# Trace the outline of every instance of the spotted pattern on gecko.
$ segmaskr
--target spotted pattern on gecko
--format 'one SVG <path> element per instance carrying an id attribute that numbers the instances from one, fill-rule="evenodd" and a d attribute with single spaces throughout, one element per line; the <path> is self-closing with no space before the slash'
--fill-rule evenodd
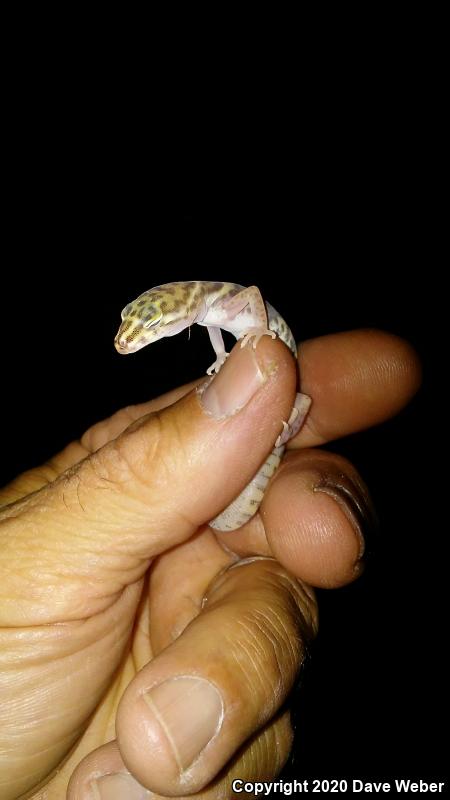
<path id="1" fill-rule="evenodd" d="M 218 372 L 228 356 L 225 350 L 221 329 L 231 332 L 244 346 L 251 341 L 254 348 L 262 335 L 279 336 L 296 358 L 297 352 L 295 340 L 286 322 L 270 304 L 264 301 L 257 286 L 245 287 L 237 284 L 224 282 L 189 281 L 164 284 L 146 291 L 125 307 L 121 314 L 122 322 L 114 341 L 117 351 L 122 354 L 133 353 L 151 343 L 168 336 L 173 336 L 194 324 L 206 326 L 217 358 L 207 371 L 208 376 Z M 209 523 L 215 529 L 225 531 L 237 529 L 246 523 L 257 511 L 264 495 L 268 482 L 280 463 L 286 442 L 298 432 L 309 410 L 311 400 L 307 395 L 298 394 L 288 422 L 282 422 L 283 429 L 275 444 L 274 448 L 252 480 L 231 504 Z"/>

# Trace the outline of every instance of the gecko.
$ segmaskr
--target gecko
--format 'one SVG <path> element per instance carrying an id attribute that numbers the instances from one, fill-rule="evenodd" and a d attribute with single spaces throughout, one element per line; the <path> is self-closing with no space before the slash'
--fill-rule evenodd
<path id="1" fill-rule="evenodd" d="M 216 357 L 206 374 L 212 376 L 218 372 L 228 356 L 224 344 L 221 329 L 231 332 L 243 347 L 251 342 L 255 349 L 261 336 L 279 337 L 297 358 L 296 342 L 287 324 L 278 312 L 268 303 L 264 301 L 259 289 L 255 286 L 245 287 L 235 283 L 203 281 L 184 281 L 163 284 L 146 291 L 125 306 L 121 313 L 122 321 L 114 341 L 116 350 L 121 354 L 134 353 L 149 344 L 165 337 L 173 336 L 194 324 L 206 326 Z M 219 515 L 209 522 L 210 527 L 220 531 L 231 531 L 239 528 L 251 519 L 258 509 L 269 481 L 279 465 L 284 452 L 286 442 L 298 432 L 306 417 L 311 403 L 311 397 L 298 393 L 289 420 L 282 422 L 282 430 L 275 443 L 272 451 L 248 485 Z"/>

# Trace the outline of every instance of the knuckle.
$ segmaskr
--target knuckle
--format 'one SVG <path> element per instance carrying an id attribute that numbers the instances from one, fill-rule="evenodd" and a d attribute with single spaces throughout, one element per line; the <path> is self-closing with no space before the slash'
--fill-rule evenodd
<path id="1" fill-rule="evenodd" d="M 180 469 L 188 460 L 188 446 L 183 436 L 182 426 L 178 423 L 176 415 L 155 412 L 135 421 L 116 438 L 91 456 L 92 467 L 100 479 L 108 478 L 123 489 L 135 492 L 164 490 L 173 485 L 180 473 Z"/>
<path id="2" fill-rule="evenodd" d="M 288 573 L 282 566 L 270 559 L 258 559 L 250 563 L 234 564 L 224 573 L 208 599 L 208 605 L 226 602 L 232 598 L 234 613 L 230 616 L 227 637 L 229 646 L 240 672 L 240 679 L 248 684 L 250 697 L 263 694 L 267 701 L 278 705 L 281 697 L 285 697 L 295 682 L 298 671 L 307 654 L 309 643 L 317 632 L 317 607 L 314 592 Z"/>
<path id="3" fill-rule="evenodd" d="M 128 426 L 135 421 L 136 417 L 133 413 L 133 406 L 120 409 L 120 410 L 107 420 L 103 420 L 91 426 L 82 436 L 80 440 L 81 446 L 91 453 L 94 452 L 109 442 L 112 436 L 117 435 L 123 431 Z"/>
<path id="4" fill-rule="evenodd" d="M 136 421 L 115 439 L 106 445 L 91 457 L 92 465 L 100 477 L 104 477 L 105 471 L 109 480 L 113 480 L 120 488 L 148 488 L 150 479 L 154 477 L 156 464 L 158 468 L 158 475 L 162 475 L 164 464 L 162 457 L 163 448 L 161 427 L 158 415 L 153 415 L 151 419 L 144 419 Z M 144 426 L 147 430 L 143 430 Z"/>

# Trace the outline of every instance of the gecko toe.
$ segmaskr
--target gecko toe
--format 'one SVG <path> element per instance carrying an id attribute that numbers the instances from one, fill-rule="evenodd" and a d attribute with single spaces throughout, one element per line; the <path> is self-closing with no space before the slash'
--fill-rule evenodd
<path id="1" fill-rule="evenodd" d="M 289 424 L 282 420 L 283 429 L 282 433 L 278 436 L 274 446 L 277 448 L 285 444 L 289 439 L 291 435 L 291 430 Z"/>
<path id="2" fill-rule="evenodd" d="M 243 335 L 241 343 L 241 348 L 245 347 L 245 345 L 249 343 L 251 339 L 253 339 L 252 346 L 255 350 L 260 339 L 265 335 L 269 335 L 272 339 L 276 339 L 276 333 L 270 329 L 258 328 L 251 328 Z"/>

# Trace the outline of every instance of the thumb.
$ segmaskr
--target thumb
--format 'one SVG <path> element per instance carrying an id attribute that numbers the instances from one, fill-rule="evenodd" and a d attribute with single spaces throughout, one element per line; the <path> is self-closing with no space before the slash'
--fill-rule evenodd
<path id="1" fill-rule="evenodd" d="M 141 579 L 153 556 L 189 538 L 200 525 L 215 517 L 245 487 L 269 452 L 293 406 L 296 378 L 295 363 L 284 344 L 264 338 L 256 348 L 236 346 L 217 377 L 164 410 L 140 419 L 114 439 L 41 490 L 6 508 L 0 523 L 3 545 L 0 551 L 0 564 L 6 576 L 0 588 L 0 606 L 6 615 L 5 624 L 31 625 L 81 618 L 104 610 L 126 586 Z"/>

